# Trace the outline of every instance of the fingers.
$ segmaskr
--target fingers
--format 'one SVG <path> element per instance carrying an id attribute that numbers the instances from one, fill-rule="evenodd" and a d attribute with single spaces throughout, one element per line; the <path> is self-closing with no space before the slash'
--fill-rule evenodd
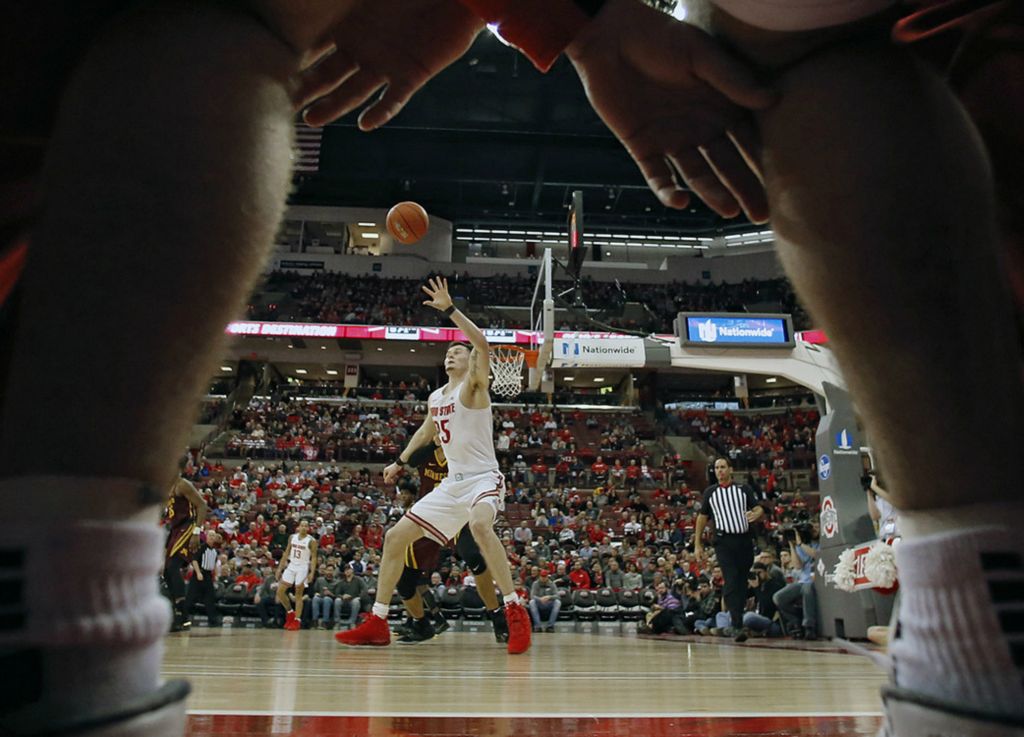
<path id="1" fill-rule="evenodd" d="M 316 65 L 306 69 L 299 75 L 299 87 L 295 95 L 296 102 L 299 107 L 303 107 L 331 92 L 359 70 L 359 65 L 356 59 L 343 50 L 337 49 L 333 53 L 321 59 Z"/>
<path id="2" fill-rule="evenodd" d="M 689 203 L 689 196 L 682 187 L 671 162 L 660 152 L 649 156 L 634 157 L 650 189 L 665 206 L 683 210 Z"/>
<path id="3" fill-rule="evenodd" d="M 766 219 L 768 214 L 767 196 L 761 181 L 751 169 L 731 139 L 727 137 L 721 137 L 701 147 L 703 154 L 720 181 L 726 185 L 740 206 L 753 219 Z"/>
<path id="4" fill-rule="evenodd" d="M 752 120 L 746 119 L 737 121 L 730 125 L 728 133 L 751 169 L 763 181 L 763 170 L 761 165 L 762 149 L 760 138 Z"/>
<path id="5" fill-rule="evenodd" d="M 412 97 L 422 86 L 423 82 L 411 82 L 407 80 L 400 82 L 391 81 L 383 91 L 379 99 L 366 108 L 359 116 L 358 125 L 362 131 L 371 131 L 383 125 L 396 116 L 404 107 Z"/>
<path id="6" fill-rule="evenodd" d="M 695 31 L 692 35 L 691 57 L 694 74 L 716 89 L 737 105 L 757 110 L 767 109 L 777 102 L 779 96 L 776 91 L 757 82 L 752 72 L 745 65 L 728 54 L 710 37 L 699 31 Z"/>
<path id="7" fill-rule="evenodd" d="M 333 91 L 321 98 L 306 110 L 304 118 L 307 123 L 314 126 L 324 125 L 349 113 L 361 104 L 387 83 L 386 79 L 377 73 L 359 69 Z"/>
<path id="8" fill-rule="evenodd" d="M 742 209 L 732 193 L 722 182 L 719 177 L 699 151 L 694 148 L 687 148 L 670 155 L 671 160 L 693 192 L 712 209 L 724 217 L 729 218 L 737 216 Z"/>

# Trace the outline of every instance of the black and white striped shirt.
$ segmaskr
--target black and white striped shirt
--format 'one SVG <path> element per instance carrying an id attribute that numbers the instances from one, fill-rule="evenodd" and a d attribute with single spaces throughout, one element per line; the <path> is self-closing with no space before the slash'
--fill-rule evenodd
<path id="1" fill-rule="evenodd" d="M 218 556 L 218 550 L 205 544 L 201 554 L 200 567 L 205 571 L 213 572 L 216 568 Z"/>
<path id="2" fill-rule="evenodd" d="M 749 524 L 744 514 L 758 504 L 754 494 L 748 487 L 733 483 L 728 486 L 713 485 L 707 488 L 704 493 L 700 513 L 713 518 L 717 532 L 727 534 L 746 534 L 749 530 Z"/>

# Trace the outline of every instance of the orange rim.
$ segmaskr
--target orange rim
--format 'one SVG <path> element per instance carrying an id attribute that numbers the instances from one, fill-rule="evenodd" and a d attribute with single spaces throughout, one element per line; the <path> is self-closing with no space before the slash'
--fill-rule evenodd
<path id="1" fill-rule="evenodd" d="M 539 351 L 519 347 L 512 345 L 500 345 L 492 347 L 492 353 L 497 361 L 504 362 L 509 362 L 517 360 L 517 353 L 523 354 L 526 365 L 530 368 L 536 368 L 538 361 Z"/>

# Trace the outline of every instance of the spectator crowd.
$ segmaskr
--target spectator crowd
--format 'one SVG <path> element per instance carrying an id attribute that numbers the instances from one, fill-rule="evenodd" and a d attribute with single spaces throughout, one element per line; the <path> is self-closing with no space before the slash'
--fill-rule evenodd
<path id="1" fill-rule="evenodd" d="M 701 562 L 694 557 L 692 537 L 706 478 L 667 449 L 647 419 L 637 412 L 596 413 L 528 408 L 495 410 L 495 446 L 508 483 L 507 508 L 499 529 L 519 587 L 529 597 L 537 629 L 546 629 L 598 594 L 637 599 L 641 628 L 652 632 L 719 633 L 728 630 L 722 619 L 721 576 L 713 558 Z M 318 541 L 320 564 L 304 612 L 307 624 L 350 625 L 370 603 L 385 530 L 405 512 L 397 489 L 384 487 L 380 473 L 363 465 L 391 460 L 424 418 L 422 404 L 370 406 L 357 402 L 279 402 L 256 400 L 233 415 L 227 453 L 240 456 L 241 465 L 197 456 L 188 473 L 211 509 L 202 531 L 218 545 L 218 610 L 245 611 L 271 627 L 278 618 L 273 571 L 299 520 L 306 519 Z M 696 412 L 680 413 L 677 421 L 732 458 L 751 450 L 757 465 L 744 478 L 770 512 L 754 532 L 761 552 L 750 578 L 750 607 L 744 622 L 765 635 L 814 633 L 814 623 L 803 619 L 811 579 L 817 514 L 815 495 L 789 491 L 783 480 L 790 454 L 809 438 L 818 417 L 811 412 L 792 410 L 771 415 Z M 468 573 L 455 557 L 444 555 L 436 584 L 443 589 L 466 587 Z M 415 490 L 419 480 L 407 474 L 398 487 Z"/>
<path id="2" fill-rule="evenodd" d="M 257 291 L 286 295 L 282 300 L 250 305 L 248 317 L 255 320 L 341 324 L 409 325 L 432 326 L 448 324 L 435 310 L 424 309 L 416 296 L 425 278 L 394 278 L 326 272 L 305 276 L 292 272 L 271 272 Z M 747 280 L 735 284 L 691 283 L 676 281 L 664 284 L 638 284 L 596 281 L 587 277 L 583 281 L 584 300 L 587 305 L 612 312 L 629 300 L 643 303 L 649 309 L 642 321 L 606 316 L 604 321 L 613 327 L 671 334 L 674 321 L 680 311 L 702 311 L 753 312 L 778 311 L 793 314 L 795 329 L 807 329 L 808 319 L 789 284 L 785 279 Z M 516 321 L 495 310 L 492 306 L 529 307 L 534 294 L 534 277 L 504 275 L 476 278 L 463 273 L 448 276 L 455 297 L 465 301 L 464 308 L 481 327 L 526 329 L 528 320 Z M 585 321 L 561 318 L 557 329 L 586 329 L 590 327 Z M 555 282 L 553 291 L 560 293 L 572 287 L 569 282 Z"/>

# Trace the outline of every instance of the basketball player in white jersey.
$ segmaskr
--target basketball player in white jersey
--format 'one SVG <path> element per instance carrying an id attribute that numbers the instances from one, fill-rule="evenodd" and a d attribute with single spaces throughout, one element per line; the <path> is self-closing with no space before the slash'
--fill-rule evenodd
<path id="1" fill-rule="evenodd" d="M 301 520 L 296 534 L 291 535 L 287 546 L 282 556 L 277 573 L 278 584 L 276 597 L 287 613 L 284 628 L 292 631 L 301 629 L 301 617 L 303 606 L 303 594 L 307 583 L 312 581 L 317 562 L 317 542 L 309 533 L 309 524 L 307 520 Z M 293 585 L 295 590 L 295 605 L 293 610 L 288 592 Z"/>
<path id="2" fill-rule="evenodd" d="M 516 593 L 505 552 L 493 528 L 497 513 L 504 508 L 504 477 L 499 471 L 493 445 L 493 423 L 489 392 L 489 346 L 482 332 L 453 305 L 445 278 L 430 279 L 423 291 L 431 298 L 423 303 L 446 314 L 465 334 L 473 347 L 458 342 L 447 349 L 444 366 L 450 381 L 429 396 L 427 417 L 395 462 L 384 468 L 384 480 L 393 484 L 414 451 L 438 437 L 448 460 L 448 476 L 430 493 L 421 498 L 386 534 L 373 613 L 361 626 L 334 636 L 343 645 L 388 645 L 391 639 L 387 621 L 389 602 L 403 570 L 405 549 L 425 534 L 446 545 L 467 523 L 503 596 L 509 631 L 508 653 L 523 653 L 530 647 L 530 620 Z"/>

